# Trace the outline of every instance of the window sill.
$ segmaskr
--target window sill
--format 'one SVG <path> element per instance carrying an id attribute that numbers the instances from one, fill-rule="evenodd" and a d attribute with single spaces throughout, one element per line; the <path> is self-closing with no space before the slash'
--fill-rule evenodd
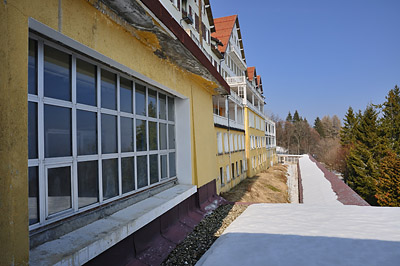
<path id="1" fill-rule="evenodd" d="M 132 205 L 113 214 L 69 233 L 55 240 L 47 242 L 31 250 L 30 251 L 30 265 L 82 265 L 125 238 L 155 219 L 192 195 L 197 191 L 196 186 L 188 185 L 177 185 L 173 187 L 144 200 Z"/>

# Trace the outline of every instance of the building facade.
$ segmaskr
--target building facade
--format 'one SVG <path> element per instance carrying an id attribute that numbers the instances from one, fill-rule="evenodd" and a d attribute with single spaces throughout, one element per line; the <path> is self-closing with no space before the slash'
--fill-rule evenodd
<path id="1" fill-rule="evenodd" d="M 149 0 L 145 1 L 39 0 L 8 0 L 0 3 L 1 30 L 0 47 L 3 63 L 0 67 L 0 121 L 1 125 L 0 150 L 0 211 L 0 241 L 7 244 L 0 249 L 1 262 L 7 265 L 45 265 L 58 263 L 62 265 L 90 265 L 125 264 L 129 261 L 147 258 L 155 265 L 161 257 L 151 248 L 151 243 L 164 244 L 164 253 L 171 247 L 167 239 L 173 230 L 188 233 L 201 218 L 201 210 L 216 194 L 230 189 L 246 177 L 255 175 L 274 163 L 274 127 L 263 113 L 264 101 L 261 79 L 253 68 L 247 68 L 238 18 L 234 16 L 214 20 L 209 0 Z"/>
<path id="2" fill-rule="evenodd" d="M 211 108 L 213 94 L 229 94 L 229 87 L 213 65 L 212 60 L 175 20 L 171 19 L 167 10 L 159 1 L 49 1 L 38 0 L 34 1 L 5 1 L 0 4 L 1 31 L 0 52 L 4 61 L 0 67 L 1 93 L 0 178 L 2 184 L 0 188 L 1 231 L 2 246 L 0 255 L 2 264 L 31 265 L 56 264 L 79 265 L 85 263 L 99 264 L 96 258 L 114 257 L 115 263 L 122 264 L 135 253 L 145 252 L 150 240 L 169 228 L 168 219 L 175 220 L 194 206 L 199 206 L 215 193 L 215 146 L 213 115 Z M 198 24 L 199 30 L 210 27 L 209 20 L 202 18 Z M 211 43 L 210 33 L 206 29 L 203 43 Z M 151 233 L 143 229 L 149 226 L 154 229 Z M 127 245 L 130 251 L 120 255 Z M 204 47 L 206 51 L 211 54 L 211 48 Z M 110 256 L 118 251 L 119 256 Z"/>

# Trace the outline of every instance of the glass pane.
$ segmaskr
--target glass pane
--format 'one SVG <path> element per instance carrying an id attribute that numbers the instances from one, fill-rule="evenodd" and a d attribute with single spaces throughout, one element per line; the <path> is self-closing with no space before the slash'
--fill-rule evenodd
<path id="1" fill-rule="evenodd" d="M 150 150 L 156 150 L 158 149 L 157 140 L 157 123 L 155 122 L 150 122 L 149 120 L 149 146 Z"/>
<path id="2" fill-rule="evenodd" d="M 169 149 L 175 149 L 175 126 L 173 125 L 168 125 L 168 135 Z"/>
<path id="3" fill-rule="evenodd" d="M 166 95 L 160 94 L 159 95 L 159 118 L 162 119 L 166 120 Z"/>
<path id="4" fill-rule="evenodd" d="M 63 100 L 70 101 L 71 99 L 70 72 L 71 60 L 69 55 L 51 47 L 45 45 L 44 50 L 44 96 Z"/>
<path id="5" fill-rule="evenodd" d="M 147 170 L 147 156 L 138 156 L 137 159 L 137 175 L 138 189 L 144 187 L 148 185 Z"/>
<path id="6" fill-rule="evenodd" d="M 136 151 L 145 151 L 147 150 L 146 133 L 146 121 L 144 120 L 137 119 L 136 122 Z"/>
<path id="7" fill-rule="evenodd" d="M 45 157 L 54 157 L 71 156 L 71 110 L 68 108 L 60 107 L 49 105 L 44 105 L 44 127 L 45 153 Z"/>
<path id="8" fill-rule="evenodd" d="M 101 130 L 102 134 L 101 138 L 102 146 L 102 153 L 116 153 L 117 151 L 117 117 L 112 115 L 102 114 Z"/>
<path id="9" fill-rule="evenodd" d="M 157 92 L 153 90 L 149 89 L 148 92 L 148 116 L 151 117 L 157 117 Z"/>
<path id="10" fill-rule="evenodd" d="M 78 165 L 78 204 L 79 208 L 95 203 L 99 201 L 98 194 L 98 161 L 89 161 L 87 162 L 79 162 Z"/>
<path id="11" fill-rule="evenodd" d="M 77 110 L 77 149 L 78 155 L 82 155 L 97 154 L 97 113 L 79 110 Z"/>
<path id="12" fill-rule="evenodd" d="M 160 149 L 164 150 L 167 149 L 167 131 L 166 133 L 167 127 L 166 129 L 167 125 L 166 124 L 160 123 L 159 126 L 159 131 L 160 145 Z"/>
<path id="13" fill-rule="evenodd" d="M 101 107 L 116 110 L 116 76 L 115 74 L 108 71 L 102 69 L 101 72 Z"/>
<path id="14" fill-rule="evenodd" d="M 172 177 L 176 176 L 176 167 L 175 156 L 175 152 L 171 153 L 169 153 L 169 167 L 170 177 Z"/>
<path id="15" fill-rule="evenodd" d="M 151 154 L 149 158 L 150 160 L 150 184 L 153 184 L 158 182 L 159 181 L 158 176 L 158 155 L 156 154 L 152 155 Z"/>
<path id="16" fill-rule="evenodd" d="M 96 81 L 96 66 L 84 61 L 77 59 L 76 66 L 76 82 L 77 98 L 77 102 L 80 103 L 95 106 L 97 105 Z"/>
<path id="17" fill-rule="evenodd" d="M 167 155 L 162 155 L 160 156 L 161 164 L 161 179 L 166 178 L 168 177 L 167 168 Z"/>
<path id="18" fill-rule="evenodd" d="M 28 105 L 28 157 L 29 159 L 38 158 L 38 129 L 37 108 L 37 103 L 29 102 Z"/>
<path id="19" fill-rule="evenodd" d="M 135 176 L 134 161 L 134 157 L 130 157 L 126 158 L 122 158 L 121 160 L 122 174 L 122 193 L 126 193 L 135 189 Z"/>
<path id="20" fill-rule="evenodd" d="M 33 40 L 34 39 L 29 39 L 29 43 L 28 62 L 28 93 L 37 95 L 37 41 Z"/>
<path id="21" fill-rule="evenodd" d="M 174 99 L 170 97 L 168 97 L 168 120 L 170 121 L 174 121 L 174 112 L 175 114 L 174 109 L 175 111 L 174 106 Z"/>
<path id="22" fill-rule="evenodd" d="M 117 196 L 119 194 L 118 183 L 118 159 L 110 159 L 106 160 L 102 160 L 102 175 L 103 195 L 103 199 L 106 200 L 113 197 Z"/>
<path id="23" fill-rule="evenodd" d="M 136 114 L 145 116 L 146 114 L 146 91 L 145 86 L 137 83 L 135 85 L 135 98 Z"/>
<path id="24" fill-rule="evenodd" d="M 133 112 L 133 96 L 132 85 L 132 81 L 128 80 L 124 78 L 120 78 L 120 111 L 131 113 Z"/>
<path id="25" fill-rule="evenodd" d="M 121 151 L 124 152 L 132 152 L 134 151 L 133 124 L 133 119 L 124 117 L 120 117 L 121 129 Z"/>
<path id="26" fill-rule="evenodd" d="M 48 213 L 49 215 L 68 209 L 72 207 L 71 200 L 71 166 L 65 166 L 67 167 L 53 168 L 48 169 Z"/>
<path id="27" fill-rule="evenodd" d="M 29 196 L 28 200 L 29 218 L 29 225 L 39 222 L 39 202 L 38 181 L 38 167 L 29 167 Z"/>

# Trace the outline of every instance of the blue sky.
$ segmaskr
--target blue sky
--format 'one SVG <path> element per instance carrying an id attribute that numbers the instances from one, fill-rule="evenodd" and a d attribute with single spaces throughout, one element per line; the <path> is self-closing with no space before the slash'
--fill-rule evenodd
<path id="1" fill-rule="evenodd" d="M 332 115 L 336 114 L 342 119 L 350 105 L 356 110 L 364 110 L 368 103 L 378 104 L 383 102 L 388 92 L 396 84 L 400 85 L 400 0 L 250 0 L 246 1 L 234 0 L 210 0 L 214 18 L 238 14 L 247 62 L 248 66 L 256 66 L 257 74 L 261 75 L 267 104 L 266 111 L 276 114 L 285 119 L 288 112 L 296 110 L 312 124 L 317 116 Z"/>

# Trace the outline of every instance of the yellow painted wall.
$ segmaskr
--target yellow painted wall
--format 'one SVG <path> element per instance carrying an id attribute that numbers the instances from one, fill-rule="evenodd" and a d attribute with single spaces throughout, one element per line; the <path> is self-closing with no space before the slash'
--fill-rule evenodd
<path id="1" fill-rule="evenodd" d="M 217 193 L 225 192 L 230 190 L 238 184 L 244 179 L 246 178 L 246 170 L 241 174 L 240 165 L 240 161 L 241 159 L 244 166 L 246 158 L 245 155 L 245 150 L 237 151 L 229 153 L 229 141 L 228 142 L 228 149 L 226 152 L 224 145 L 224 133 L 227 133 L 228 139 L 229 140 L 229 134 L 244 135 L 244 132 L 238 131 L 233 129 L 229 130 L 223 128 L 215 127 L 215 132 L 214 137 L 216 141 L 215 150 L 216 158 L 215 156 L 216 166 L 216 170 L 215 174 L 217 181 Z M 222 135 L 223 153 L 218 155 L 217 137 L 217 133 L 221 133 Z M 229 164 L 230 177 L 230 181 L 228 183 L 226 177 L 227 177 L 226 168 Z M 223 175 L 224 181 L 222 186 L 221 182 L 220 175 L 220 170 L 221 166 L 223 169 Z M 233 179 L 232 175 L 232 163 L 236 164 L 235 165 L 235 175 Z M 236 163 L 238 161 L 239 175 L 237 177 Z"/>
<path id="2" fill-rule="evenodd" d="M 0 16 L 1 20 L 0 57 L 3 61 L 0 65 L 0 209 L 1 216 L 0 221 L 0 261 L 3 265 L 23 265 L 28 263 L 29 249 L 28 226 L 28 211 L 27 200 L 28 196 L 27 155 L 28 151 L 27 134 L 27 88 L 28 18 L 31 17 L 73 39 L 130 68 L 190 98 L 191 108 L 192 160 L 194 184 L 201 186 L 215 179 L 216 162 L 214 157 L 216 144 L 214 133 L 211 95 L 216 84 L 186 71 L 166 60 L 161 59 L 153 53 L 159 46 L 156 36 L 151 33 L 138 31 L 120 19 L 98 1 L 72 0 L 9 0 L 0 2 Z M 98 4 L 98 8 L 93 7 Z"/>
<path id="3" fill-rule="evenodd" d="M 249 108 L 245 106 L 245 117 L 246 139 L 246 155 L 248 167 L 247 176 L 251 177 L 261 172 L 262 171 L 267 169 L 267 164 L 268 163 L 264 162 L 260 165 L 257 164 L 253 169 L 252 158 L 256 157 L 256 162 L 258 162 L 258 157 L 260 154 L 262 159 L 263 154 L 266 154 L 266 149 L 263 145 L 259 148 L 251 149 L 250 141 L 250 137 L 252 136 L 265 137 L 265 131 L 250 127 L 249 118 L 249 112 L 253 113 L 254 117 L 254 119 L 258 116 L 261 120 L 265 120 L 262 118 L 254 112 Z"/>

